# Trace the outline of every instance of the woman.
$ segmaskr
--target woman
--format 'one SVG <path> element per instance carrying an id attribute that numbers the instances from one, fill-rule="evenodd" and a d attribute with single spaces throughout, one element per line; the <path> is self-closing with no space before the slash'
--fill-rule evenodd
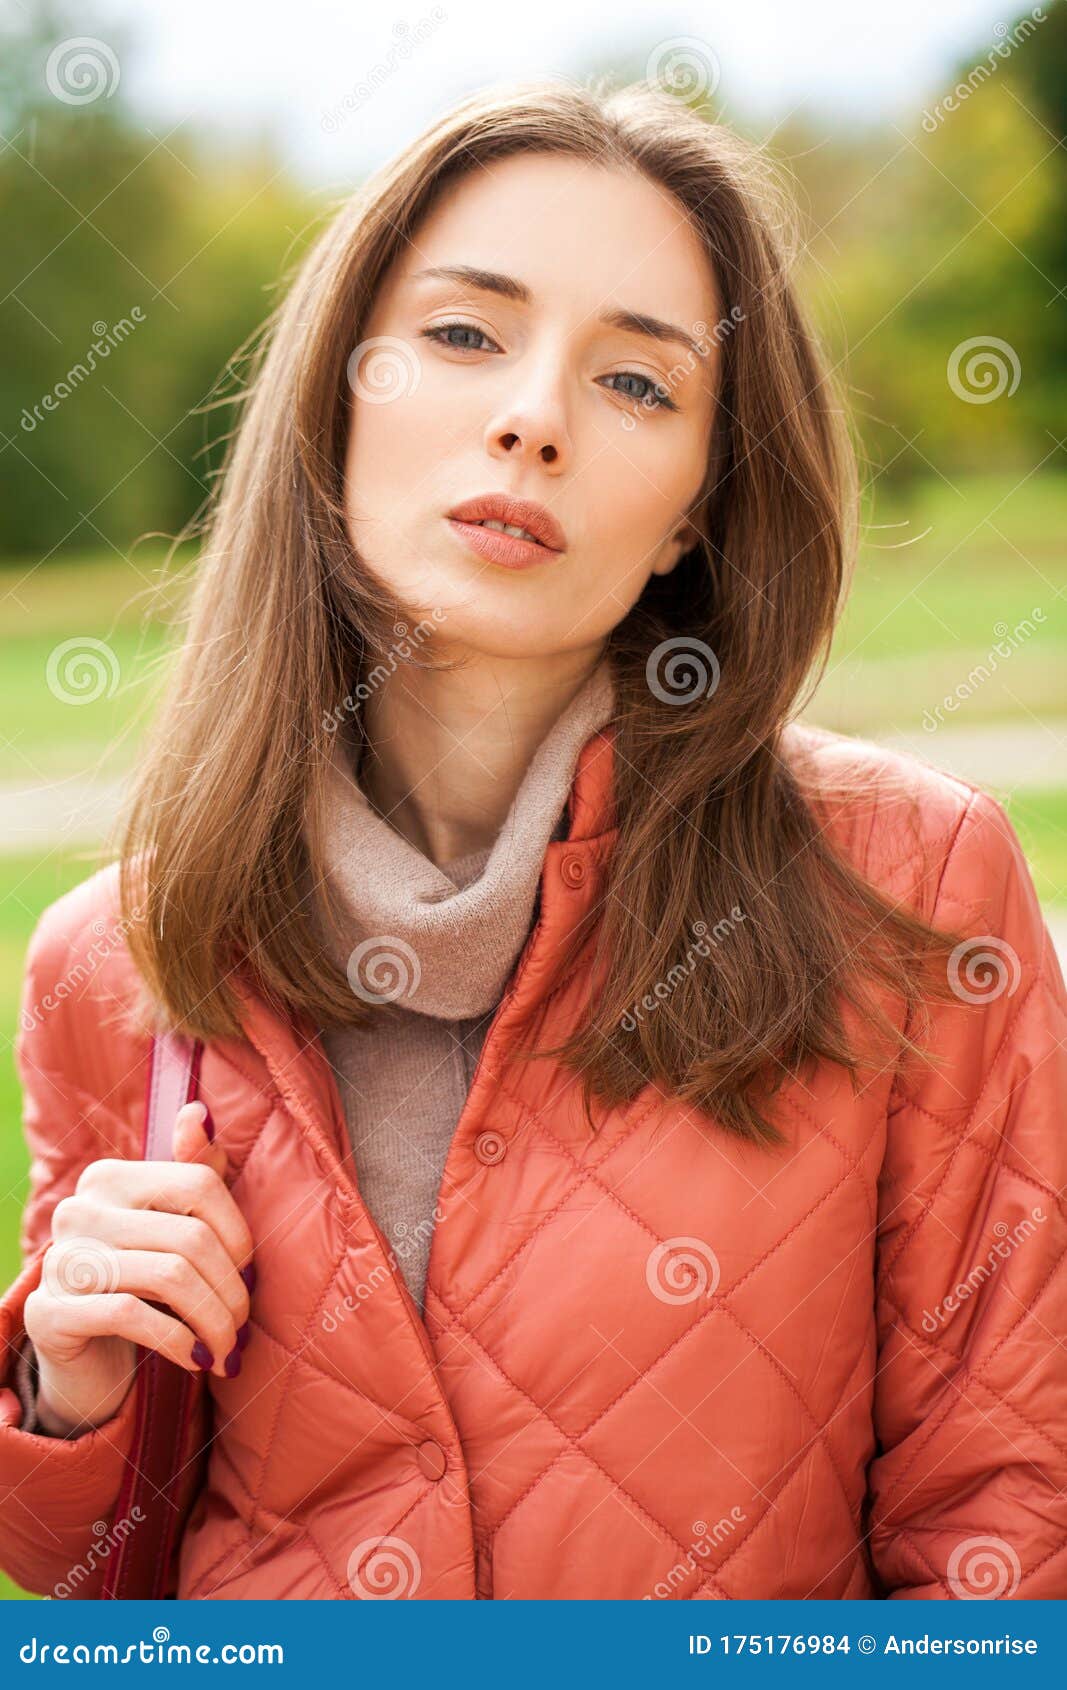
<path id="1" fill-rule="evenodd" d="M 187 1476 L 210 1438 L 205 1482 L 188 1485 L 171 1587 L 180 1597 L 646 1598 L 1067 1595 L 1064 1279 L 1064 988 L 1018 842 L 998 802 L 927 765 L 797 724 L 795 714 L 826 653 L 855 539 L 852 462 L 837 397 L 793 292 L 779 198 L 751 150 L 649 88 L 604 94 L 553 82 L 492 91 L 463 102 L 351 199 L 313 247 L 272 326 L 218 497 L 175 681 L 146 757 L 117 862 L 50 906 L 30 943 L 19 1054 L 33 1167 L 21 1274 L 2 1304 L 9 1358 L 0 1430 L 2 1562 L 26 1588 L 96 1593 L 92 1522 L 111 1519 L 132 1431 L 135 1342 L 198 1371 L 197 1416 L 180 1455 Z M 159 1021 L 205 1041 L 200 1095 L 175 1121 L 174 1164 L 138 1164 L 149 1034 Z"/>

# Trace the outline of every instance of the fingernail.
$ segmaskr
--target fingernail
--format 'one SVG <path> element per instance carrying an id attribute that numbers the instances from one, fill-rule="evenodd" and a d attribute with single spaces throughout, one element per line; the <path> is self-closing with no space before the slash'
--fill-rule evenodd
<path id="1" fill-rule="evenodd" d="M 249 1293 L 253 1291 L 255 1287 L 257 1279 L 256 1267 L 254 1261 L 250 1261 L 246 1266 L 239 1270 L 240 1276 L 244 1282 Z"/>
<path id="2" fill-rule="evenodd" d="M 209 1142 L 214 1142 L 215 1136 L 215 1129 L 212 1116 L 209 1108 L 205 1103 L 203 1124 Z"/>
<path id="3" fill-rule="evenodd" d="M 228 1377 L 233 1378 L 239 1373 L 241 1366 L 241 1358 L 239 1346 L 235 1346 L 226 1357 L 224 1363 L 224 1371 Z"/>
<path id="4" fill-rule="evenodd" d="M 236 1332 L 237 1349 L 242 1350 L 247 1344 L 250 1337 L 250 1324 L 246 1321 Z"/>
<path id="5" fill-rule="evenodd" d="M 191 1354 L 192 1359 L 201 1369 L 208 1370 L 213 1366 L 213 1358 L 212 1354 L 205 1344 L 198 1338 L 194 1343 Z"/>

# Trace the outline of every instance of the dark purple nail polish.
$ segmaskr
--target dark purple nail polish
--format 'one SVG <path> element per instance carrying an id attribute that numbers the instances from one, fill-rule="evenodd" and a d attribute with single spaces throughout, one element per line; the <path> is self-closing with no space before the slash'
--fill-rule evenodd
<path id="1" fill-rule="evenodd" d="M 212 1354 L 205 1344 L 198 1338 L 194 1343 L 191 1354 L 192 1359 L 201 1369 L 208 1370 L 213 1366 L 213 1358 Z"/>
<path id="2" fill-rule="evenodd" d="M 247 1321 L 237 1330 L 236 1337 L 237 1349 L 242 1350 L 247 1344 L 250 1337 L 250 1325 Z"/>
<path id="3" fill-rule="evenodd" d="M 215 1136 L 215 1129 L 213 1119 L 210 1110 L 206 1104 L 204 1104 L 205 1113 L 203 1124 L 209 1142 L 214 1142 Z"/>
<path id="4" fill-rule="evenodd" d="M 254 1291 L 257 1279 L 256 1267 L 254 1261 L 250 1261 L 246 1266 L 239 1270 L 240 1276 L 244 1282 L 250 1294 Z"/>
<path id="5" fill-rule="evenodd" d="M 239 1373 L 241 1366 L 241 1357 L 239 1348 L 236 1344 L 226 1357 L 224 1363 L 224 1370 L 227 1376 L 233 1378 Z"/>

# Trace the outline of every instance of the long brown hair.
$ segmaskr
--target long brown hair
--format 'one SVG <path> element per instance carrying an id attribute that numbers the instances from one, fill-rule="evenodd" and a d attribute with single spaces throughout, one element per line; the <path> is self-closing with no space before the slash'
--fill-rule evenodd
<path id="1" fill-rule="evenodd" d="M 337 923 L 321 860 L 325 766 L 338 707 L 381 654 L 397 647 L 396 622 L 408 613 L 361 562 L 345 525 L 346 364 L 383 276 L 444 187 L 489 161 L 519 153 L 553 152 L 643 172 L 684 206 L 709 258 L 721 302 L 719 387 L 705 482 L 691 516 L 702 540 L 667 576 L 656 576 L 607 643 L 617 690 L 614 804 L 618 838 L 595 908 L 575 944 L 594 943 L 603 981 L 583 1023 L 557 1052 L 582 1076 L 585 1105 L 621 1102 L 654 1080 L 747 1138 L 777 1138 L 768 1103 L 785 1075 L 820 1057 L 860 1072 L 848 1022 L 873 1028 L 889 1054 L 916 1050 L 907 1030 L 939 980 L 933 966 L 952 942 L 869 884 L 826 842 L 817 800 L 788 751 L 786 729 L 824 664 L 855 548 L 858 509 L 855 461 L 840 393 L 827 372 L 790 280 L 795 246 L 778 177 L 759 150 L 647 84 L 613 91 L 556 81 L 491 89 L 461 102 L 343 204 L 311 248 L 252 352 L 240 417 L 211 500 L 184 641 L 143 756 L 121 837 L 121 898 L 131 951 L 151 1000 L 170 1024 L 203 1039 L 241 1034 L 230 970 L 244 968 L 267 1001 L 314 1027 L 361 1022 L 381 1009 L 357 997 L 323 945 L 316 919 Z M 629 1011 L 659 981 L 674 977 L 693 922 L 731 923 L 711 965 L 680 972 L 665 1012 L 635 1020 Z M 717 685 L 677 697 L 678 656 L 717 667 Z M 438 663 L 432 639 L 403 660 Z"/>

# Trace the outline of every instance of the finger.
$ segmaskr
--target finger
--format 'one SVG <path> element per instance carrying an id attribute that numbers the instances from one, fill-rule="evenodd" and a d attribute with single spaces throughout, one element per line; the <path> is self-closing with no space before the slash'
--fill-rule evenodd
<path id="1" fill-rule="evenodd" d="M 111 1203 L 83 1193 L 74 1193 L 61 1200 L 53 1214 L 53 1243 L 49 1255 L 49 1282 L 59 1277 L 61 1288 L 84 1293 L 107 1289 L 114 1279 L 112 1264 L 114 1252 L 121 1249 L 151 1250 L 184 1256 L 224 1300 L 238 1329 L 249 1318 L 250 1302 L 247 1286 L 215 1228 L 197 1217 Z"/>
<path id="2" fill-rule="evenodd" d="M 199 1334 L 169 1313 L 141 1299 L 129 1290 L 113 1293 L 99 1293 L 52 1301 L 46 1315 L 37 1321 L 42 1347 L 57 1348 L 66 1340 L 85 1342 L 94 1337 L 115 1336 L 125 1338 L 161 1354 L 195 1374 L 204 1372 L 192 1353 Z"/>
<path id="3" fill-rule="evenodd" d="M 183 1106 L 177 1113 L 172 1131 L 172 1152 L 175 1160 L 186 1163 L 201 1162 L 213 1168 L 224 1179 L 228 1171 L 228 1159 L 223 1148 L 213 1142 L 213 1132 L 207 1107 L 201 1100 L 192 1100 Z"/>
<path id="4" fill-rule="evenodd" d="M 79 1193 L 131 1207 L 153 1209 L 166 1213 L 193 1215 L 212 1226 L 240 1272 L 252 1262 L 253 1240 L 247 1221 L 222 1178 L 215 1170 L 201 1162 L 131 1160 L 101 1161 L 92 1164 L 79 1184 Z"/>
<path id="5" fill-rule="evenodd" d="M 169 1252 L 123 1249 L 114 1252 L 118 1278 L 111 1294 L 131 1292 L 151 1302 L 161 1304 L 199 1337 L 214 1359 L 213 1371 L 220 1377 L 226 1377 L 223 1361 L 236 1348 L 236 1326 L 227 1305 L 186 1257 Z"/>

